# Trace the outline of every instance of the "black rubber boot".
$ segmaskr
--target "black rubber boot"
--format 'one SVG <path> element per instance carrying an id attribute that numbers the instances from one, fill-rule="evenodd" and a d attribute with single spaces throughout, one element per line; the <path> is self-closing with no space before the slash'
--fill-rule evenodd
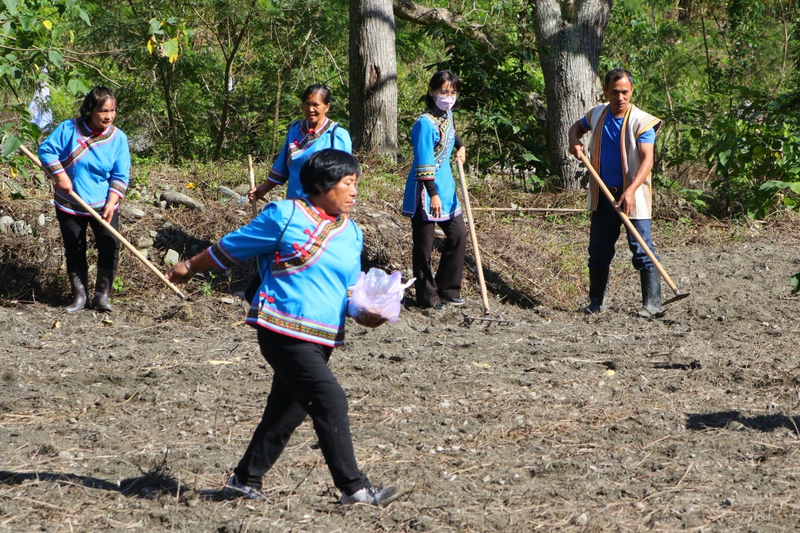
<path id="1" fill-rule="evenodd" d="M 114 271 L 109 269 L 98 268 L 95 289 L 95 294 L 92 303 L 95 310 L 102 311 L 111 311 L 112 308 L 109 302 L 109 297 L 113 285 Z"/>
<path id="2" fill-rule="evenodd" d="M 66 309 L 66 313 L 75 313 L 85 308 L 87 298 L 87 294 L 86 290 L 88 277 L 87 272 L 70 272 L 69 277 L 74 301 Z"/>
<path id="3" fill-rule="evenodd" d="M 590 304 L 582 310 L 588 314 L 595 314 L 604 311 L 603 302 L 609 276 L 609 267 L 604 268 L 589 269 L 590 279 L 590 283 L 589 292 Z"/>
<path id="4" fill-rule="evenodd" d="M 642 304 L 643 308 L 639 311 L 640 316 L 647 317 L 656 317 L 662 315 L 661 302 L 661 276 L 657 269 L 640 270 L 640 276 L 642 295 Z"/>

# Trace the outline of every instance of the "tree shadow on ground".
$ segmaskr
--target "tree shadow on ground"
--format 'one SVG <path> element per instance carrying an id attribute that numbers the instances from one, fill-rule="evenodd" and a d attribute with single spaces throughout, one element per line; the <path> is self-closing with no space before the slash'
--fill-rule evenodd
<path id="1" fill-rule="evenodd" d="M 732 422 L 737 422 L 750 429 L 762 432 L 771 432 L 779 428 L 785 428 L 800 436 L 800 416 L 790 417 L 782 414 L 768 415 L 760 415 L 752 417 L 743 416 L 737 411 L 724 411 L 712 413 L 688 413 L 686 425 L 687 429 L 698 431 L 709 429 L 719 429 L 728 427 Z"/>
<path id="2" fill-rule="evenodd" d="M 0 485 L 12 486 L 31 481 L 40 481 L 51 482 L 66 486 L 71 485 L 79 485 L 89 488 L 118 492 L 127 497 L 135 497 L 145 499 L 154 499 L 162 495 L 168 495 L 174 497 L 192 492 L 192 488 L 179 482 L 173 477 L 155 467 L 139 476 L 122 480 L 119 484 L 106 480 L 90 476 L 83 476 L 71 473 L 47 472 L 15 472 L 0 470 Z M 220 491 L 203 491 L 212 496 Z"/>

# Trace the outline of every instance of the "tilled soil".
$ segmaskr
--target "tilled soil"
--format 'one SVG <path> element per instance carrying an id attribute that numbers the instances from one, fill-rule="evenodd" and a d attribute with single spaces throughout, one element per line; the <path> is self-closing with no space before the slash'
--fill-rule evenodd
<path id="1" fill-rule="evenodd" d="M 440 311 L 406 309 L 398 322 L 371 331 L 350 322 L 346 347 L 336 350 L 330 363 L 349 397 L 351 424 L 359 463 L 374 482 L 400 485 L 406 494 L 386 508 L 340 505 L 308 420 L 299 428 L 276 467 L 265 478 L 266 502 L 226 501 L 215 496 L 244 450 L 264 404 L 272 374 L 260 355 L 252 329 L 243 325 L 244 304 L 221 302 L 220 295 L 201 297 L 182 308 L 168 291 L 154 301 L 119 300 L 109 315 L 88 310 L 70 316 L 54 305 L 8 301 L 0 309 L 0 366 L 0 530 L 7 531 L 468 531 L 786 531 L 800 529 L 800 467 L 793 464 L 800 455 L 800 336 L 797 318 L 800 298 L 789 296 L 788 276 L 799 270 L 796 237 L 692 239 L 659 251 L 676 284 L 692 296 L 667 308 L 666 316 L 652 321 L 636 316 L 639 287 L 620 241 L 606 313 L 593 317 L 559 306 L 525 308 L 492 301 L 494 322 L 464 320 L 482 315 L 479 296 L 471 291 L 468 306 Z"/>

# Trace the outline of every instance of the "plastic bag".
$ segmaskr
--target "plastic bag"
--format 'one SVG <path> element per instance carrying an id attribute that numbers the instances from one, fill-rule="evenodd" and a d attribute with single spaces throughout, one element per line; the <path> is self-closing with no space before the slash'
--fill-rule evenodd
<path id="1" fill-rule="evenodd" d="M 367 274 L 360 272 L 352 293 L 348 306 L 349 315 L 354 317 L 365 311 L 369 313 L 381 316 L 391 322 L 397 322 L 401 309 L 401 303 L 405 290 L 415 281 L 415 277 L 403 284 L 401 280 L 402 274 L 399 270 L 389 275 L 382 270 L 372 267 Z"/>

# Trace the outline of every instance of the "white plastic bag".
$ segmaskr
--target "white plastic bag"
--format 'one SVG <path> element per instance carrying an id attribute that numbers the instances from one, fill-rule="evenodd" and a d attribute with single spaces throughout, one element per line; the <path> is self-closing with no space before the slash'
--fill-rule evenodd
<path id="1" fill-rule="evenodd" d="M 360 272 L 352 293 L 348 306 L 349 315 L 354 317 L 363 312 L 381 316 L 391 322 L 397 322 L 401 309 L 401 303 L 405 290 L 415 281 L 415 277 L 403 284 L 401 280 L 402 274 L 399 270 L 389 275 L 382 270 L 372 267 L 367 274 Z"/>

